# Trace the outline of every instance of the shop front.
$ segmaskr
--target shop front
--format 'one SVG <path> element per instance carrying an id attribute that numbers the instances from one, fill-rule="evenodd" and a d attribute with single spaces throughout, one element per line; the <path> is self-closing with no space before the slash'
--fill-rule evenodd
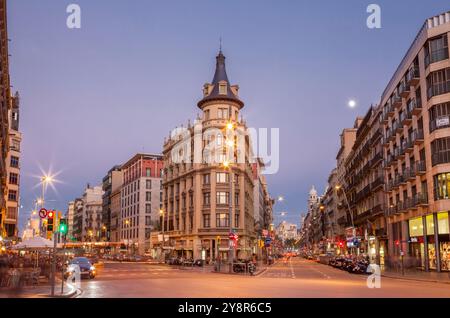
<path id="1" fill-rule="evenodd" d="M 420 217 L 414 218 L 409 220 L 409 249 L 410 255 L 416 260 L 417 266 L 426 271 L 430 270 L 443 271 L 450 271 L 450 242 L 449 219 L 449 212 L 439 212 Z"/>

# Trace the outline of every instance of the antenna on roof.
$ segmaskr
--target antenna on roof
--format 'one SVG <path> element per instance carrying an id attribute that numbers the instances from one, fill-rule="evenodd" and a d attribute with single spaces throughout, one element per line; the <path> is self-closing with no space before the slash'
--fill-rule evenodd
<path id="1" fill-rule="evenodd" d="M 219 42 L 219 52 L 222 52 L 222 38 L 220 35 Z"/>

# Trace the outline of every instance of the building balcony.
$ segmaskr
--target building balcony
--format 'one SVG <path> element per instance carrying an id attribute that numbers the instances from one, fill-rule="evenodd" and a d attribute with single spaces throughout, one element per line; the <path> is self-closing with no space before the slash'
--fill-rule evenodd
<path id="1" fill-rule="evenodd" d="M 411 181 L 415 179 L 416 177 L 416 172 L 414 168 L 414 167 L 412 168 L 406 168 L 404 172 L 403 173 L 403 178 L 408 181 Z"/>
<path id="2" fill-rule="evenodd" d="M 402 147 L 405 151 L 407 153 L 411 153 L 414 149 L 414 144 L 411 140 L 407 139 L 409 140 L 406 140 L 402 143 Z"/>
<path id="3" fill-rule="evenodd" d="M 439 49 L 431 52 L 430 54 L 425 56 L 424 61 L 426 69 L 430 64 L 438 62 L 449 58 L 449 54 L 447 46 L 446 48 Z"/>
<path id="4" fill-rule="evenodd" d="M 450 151 L 446 150 L 448 151 L 444 151 L 432 154 L 432 165 L 434 166 L 439 164 L 443 164 L 450 163 Z"/>
<path id="5" fill-rule="evenodd" d="M 402 103 L 402 97 L 400 95 L 396 94 L 395 93 L 392 97 L 392 104 L 394 108 L 398 108 L 401 107 Z"/>
<path id="6" fill-rule="evenodd" d="M 430 132 L 432 132 L 438 129 L 446 128 L 450 127 L 450 115 L 442 115 L 444 116 L 440 116 L 433 120 L 430 120 L 429 129 L 430 127 Z"/>
<path id="7" fill-rule="evenodd" d="M 383 111 L 383 121 L 387 122 L 386 121 L 391 117 L 394 116 L 395 112 L 395 110 L 391 103 L 389 101 L 384 108 Z"/>
<path id="8" fill-rule="evenodd" d="M 445 82 L 433 84 L 427 88 L 427 95 L 428 99 L 431 99 L 432 97 L 448 93 L 450 92 L 450 81 L 448 80 Z"/>
<path id="9" fill-rule="evenodd" d="M 402 133 L 403 131 L 403 124 L 402 126 L 401 122 L 394 122 L 393 127 L 393 128 L 395 131 L 395 133 Z"/>
<path id="10" fill-rule="evenodd" d="M 392 216 L 396 215 L 400 213 L 397 206 L 393 205 L 392 205 L 387 209 L 386 210 L 386 217 Z"/>
<path id="11" fill-rule="evenodd" d="M 406 84 L 412 86 L 413 86 L 417 85 L 420 81 L 420 73 L 419 66 L 417 65 L 412 65 L 409 69 L 406 75 Z"/>
<path id="12" fill-rule="evenodd" d="M 414 207 L 427 206 L 428 206 L 428 197 L 426 193 L 418 193 L 413 196 L 412 200 Z"/>
<path id="13" fill-rule="evenodd" d="M 375 206 L 371 209 L 371 215 L 372 217 L 380 215 L 384 213 L 384 208 L 383 204 L 379 204 Z"/>
<path id="14" fill-rule="evenodd" d="M 403 125 L 407 125 L 411 124 L 413 115 L 412 111 L 409 110 L 404 113 L 402 113 L 402 115 L 400 119 L 400 121 L 402 124 Z"/>
<path id="15" fill-rule="evenodd" d="M 411 112 L 414 115 L 419 115 L 422 111 L 422 101 L 420 97 L 416 98 L 411 99 L 407 106 L 407 110 Z"/>
<path id="16" fill-rule="evenodd" d="M 372 167 L 376 165 L 378 163 L 383 160 L 383 156 L 381 152 L 380 152 L 376 154 L 375 155 L 370 161 L 370 166 Z"/>
<path id="17" fill-rule="evenodd" d="M 389 147 L 390 143 L 390 141 L 388 137 L 387 136 L 383 136 L 381 142 L 384 148 L 385 147 Z"/>
<path id="18" fill-rule="evenodd" d="M 424 133 L 423 129 L 415 129 L 412 134 L 411 137 L 411 138 L 414 142 L 414 144 L 419 145 L 423 143 L 424 141 Z"/>
<path id="19" fill-rule="evenodd" d="M 411 91 L 409 85 L 407 85 L 405 81 L 402 81 L 399 86 L 399 95 L 404 98 L 408 97 Z"/>
<path id="20" fill-rule="evenodd" d="M 426 172 L 426 164 L 424 160 L 420 160 L 422 161 L 417 161 L 415 164 L 415 171 L 416 175 L 424 175 Z"/>
<path id="21" fill-rule="evenodd" d="M 378 176 L 371 184 L 371 190 L 374 191 L 378 189 L 383 187 L 384 185 L 384 177 L 382 176 Z"/>

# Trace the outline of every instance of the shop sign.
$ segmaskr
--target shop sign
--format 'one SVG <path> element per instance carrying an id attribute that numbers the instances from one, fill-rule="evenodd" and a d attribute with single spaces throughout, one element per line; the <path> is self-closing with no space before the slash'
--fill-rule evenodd
<path id="1" fill-rule="evenodd" d="M 411 237 L 410 240 L 411 243 L 417 243 L 418 242 L 418 238 L 416 237 Z"/>

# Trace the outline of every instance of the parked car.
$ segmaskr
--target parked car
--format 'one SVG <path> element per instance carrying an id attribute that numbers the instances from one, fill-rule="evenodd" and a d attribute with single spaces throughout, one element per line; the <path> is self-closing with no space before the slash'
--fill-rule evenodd
<path id="1" fill-rule="evenodd" d="M 96 269 L 89 260 L 85 257 L 76 257 L 70 261 L 66 269 L 64 277 L 67 278 L 72 275 L 77 271 L 76 266 L 78 266 L 80 271 L 80 276 L 82 277 L 86 277 L 86 276 L 90 279 L 91 279 L 95 278 L 96 274 Z"/>

